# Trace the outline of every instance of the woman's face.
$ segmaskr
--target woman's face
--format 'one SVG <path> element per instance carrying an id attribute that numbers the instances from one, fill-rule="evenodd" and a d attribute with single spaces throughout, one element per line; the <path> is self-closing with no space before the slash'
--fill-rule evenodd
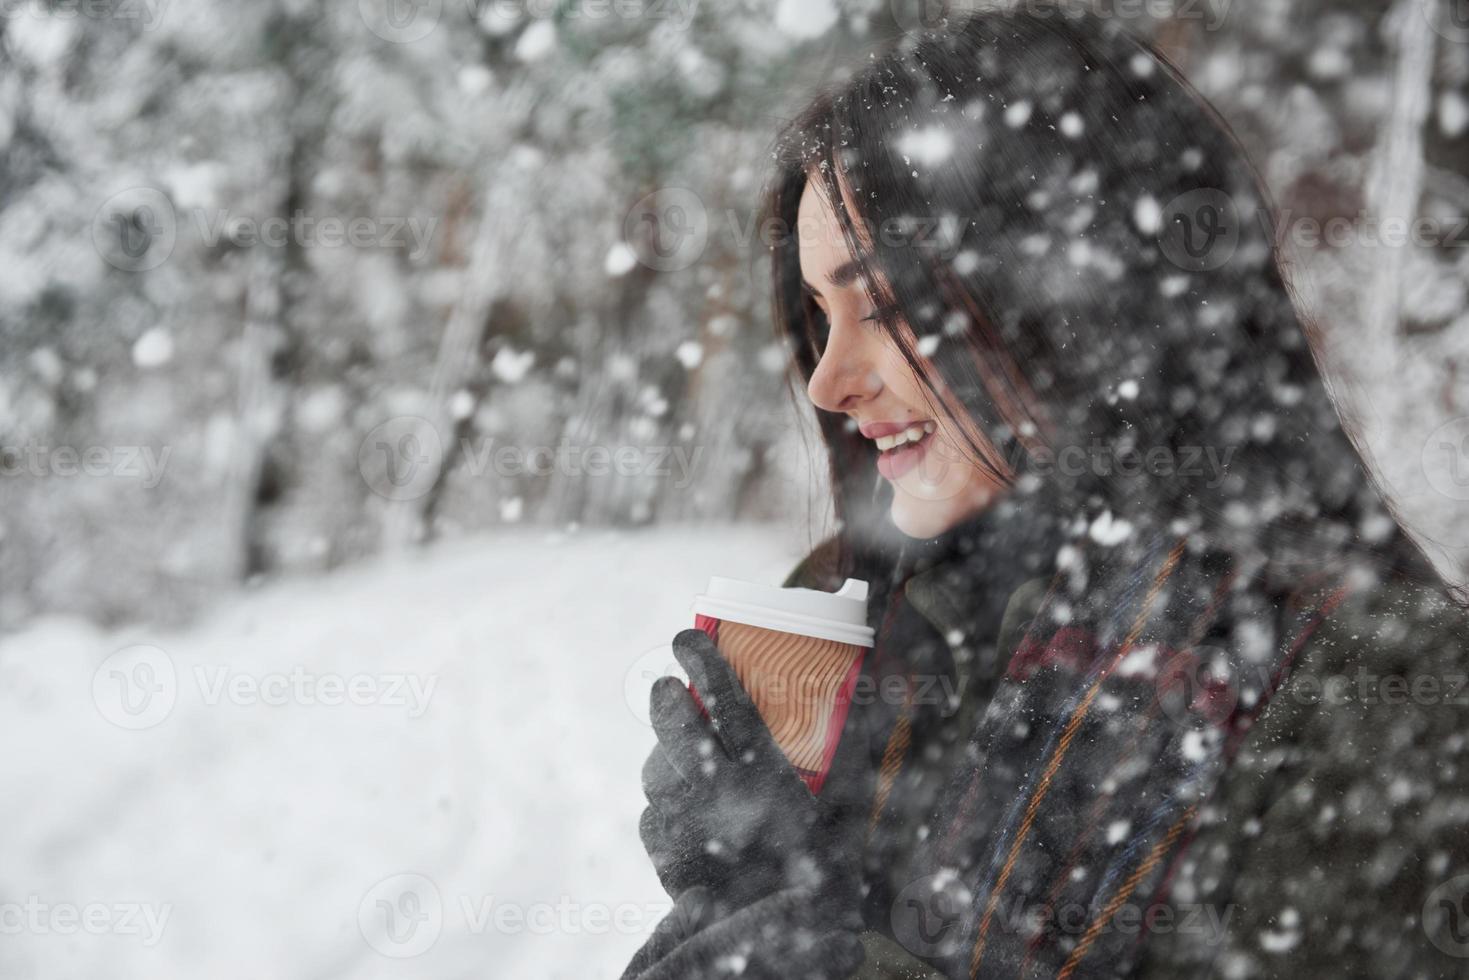
<path id="1" fill-rule="evenodd" d="M 936 536 L 988 506 L 1003 490 L 1003 485 L 960 450 L 967 445 L 954 418 L 933 403 L 882 323 L 872 317 L 877 313 L 856 269 L 836 215 L 818 183 L 809 180 L 800 202 L 797 223 L 801 271 L 807 289 L 828 320 L 829 332 L 824 352 L 808 383 L 808 396 L 818 409 L 841 414 L 880 451 L 876 469 L 894 488 L 891 517 L 895 526 L 909 537 L 926 538 Z M 971 424 L 969 434 L 981 447 L 987 444 Z"/>

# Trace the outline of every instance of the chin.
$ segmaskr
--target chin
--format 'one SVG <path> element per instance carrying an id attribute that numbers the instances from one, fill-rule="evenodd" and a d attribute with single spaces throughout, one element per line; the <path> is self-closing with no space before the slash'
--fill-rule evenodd
<path id="1" fill-rule="evenodd" d="M 894 495 L 890 512 L 892 523 L 905 536 L 917 539 L 927 539 L 936 537 L 958 524 L 972 513 L 974 509 L 963 505 L 957 500 L 927 500 L 916 498 L 898 490 Z"/>
<path id="2" fill-rule="evenodd" d="M 890 510 L 890 519 L 899 532 L 910 538 L 927 539 L 937 537 L 987 508 L 1004 491 L 993 485 L 970 482 L 940 495 L 935 493 L 936 487 L 920 483 L 921 493 L 917 494 L 905 489 L 902 483 L 895 485 Z"/>

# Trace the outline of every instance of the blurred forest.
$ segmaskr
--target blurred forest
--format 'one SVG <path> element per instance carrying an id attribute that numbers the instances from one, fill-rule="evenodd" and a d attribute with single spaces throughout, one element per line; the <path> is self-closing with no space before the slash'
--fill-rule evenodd
<path id="1" fill-rule="evenodd" d="M 306 0 L 9 2 L 0 15 L 0 629 L 43 612 L 81 613 L 103 621 L 183 618 L 210 596 L 266 575 L 328 569 L 367 555 L 507 523 L 586 526 L 770 520 L 806 504 L 815 480 L 772 330 L 755 213 L 775 131 L 812 91 L 885 39 L 943 14 L 943 5 L 899 0 L 364 0 L 332 4 Z M 1386 484 L 1449 568 L 1464 569 L 1469 547 L 1469 248 L 1469 5 L 1462 0 L 1098 0 L 1083 5 L 1155 40 L 1233 124 L 1290 219 L 1432 218 L 1446 231 L 1430 244 L 1391 247 L 1360 233 L 1343 242 L 1291 243 L 1297 289 L 1320 325 L 1346 401 L 1364 425 Z M 592 476 L 587 465 L 499 466 L 497 448 L 636 448 L 638 464 Z"/>

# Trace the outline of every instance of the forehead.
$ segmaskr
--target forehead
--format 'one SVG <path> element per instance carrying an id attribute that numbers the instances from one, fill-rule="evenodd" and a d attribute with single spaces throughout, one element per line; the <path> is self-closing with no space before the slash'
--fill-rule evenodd
<path id="1" fill-rule="evenodd" d="M 799 204 L 799 212 L 802 217 L 815 217 L 819 214 L 829 214 L 831 210 L 827 197 L 826 188 L 820 176 L 814 171 L 809 171 L 807 176 Z"/>
<path id="2" fill-rule="evenodd" d="M 807 278 L 814 282 L 812 271 L 822 274 L 829 269 L 847 262 L 852 256 L 837 216 L 827 196 L 825 187 L 814 173 L 808 179 L 798 206 L 796 230 L 802 267 L 809 272 Z M 851 204 L 846 187 L 841 186 L 842 193 L 850 210 Z"/>
<path id="3" fill-rule="evenodd" d="M 803 253 L 813 246 L 829 240 L 833 231 L 840 238 L 840 229 L 835 213 L 826 196 L 824 187 L 813 177 L 807 181 L 799 203 L 797 221 L 800 247 Z"/>

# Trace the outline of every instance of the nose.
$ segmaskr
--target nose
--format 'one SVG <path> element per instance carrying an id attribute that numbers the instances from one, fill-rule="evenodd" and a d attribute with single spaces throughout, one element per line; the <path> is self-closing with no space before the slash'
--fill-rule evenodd
<path id="1" fill-rule="evenodd" d="M 808 382 L 808 397 L 817 408 L 833 412 L 849 412 L 880 393 L 883 386 L 875 358 L 877 352 L 871 337 L 866 336 L 860 325 L 833 323 L 829 333 L 827 346 Z"/>

